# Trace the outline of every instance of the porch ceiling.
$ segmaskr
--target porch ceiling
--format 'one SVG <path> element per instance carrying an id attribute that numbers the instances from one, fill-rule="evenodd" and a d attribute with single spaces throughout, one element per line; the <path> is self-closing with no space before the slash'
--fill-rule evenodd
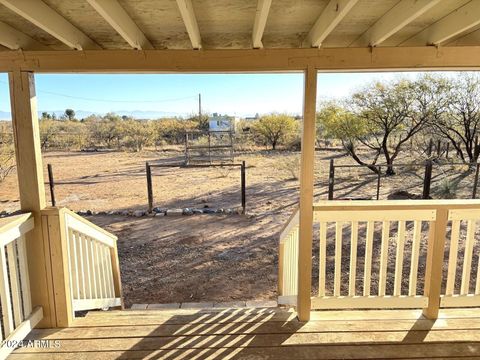
<path id="1" fill-rule="evenodd" d="M 163 49 L 185 49 L 200 48 L 204 49 L 299 48 L 319 47 L 323 48 L 385 46 L 392 47 L 437 45 L 446 46 L 480 46 L 480 0 L 474 0 L 252 0 L 0 0 L 0 53 L 15 50 L 60 50 Z"/>

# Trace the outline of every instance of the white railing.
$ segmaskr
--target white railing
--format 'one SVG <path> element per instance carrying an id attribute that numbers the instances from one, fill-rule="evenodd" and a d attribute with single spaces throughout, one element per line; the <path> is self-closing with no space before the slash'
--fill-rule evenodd
<path id="1" fill-rule="evenodd" d="M 355 210 L 328 210 L 328 207 L 316 208 L 314 218 L 319 225 L 319 272 L 318 295 L 312 298 L 312 309 L 342 308 L 423 308 L 427 306 L 428 298 L 422 289 L 418 289 L 417 282 L 419 275 L 419 268 L 426 268 L 424 256 L 419 263 L 420 247 L 423 239 L 428 239 L 428 230 L 433 228 L 437 212 L 433 209 L 407 209 L 400 207 L 396 209 L 371 210 L 366 206 Z M 408 245 L 410 257 L 406 259 L 405 250 Z M 362 258 L 357 257 L 359 248 L 361 248 Z M 332 269 L 333 278 L 329 277 L 328 269 Z M 371 268 L 375 264 L 375 271 Z M 372 283 L 372 274 L 375 278 Z M 327 263 L 327 258 L 332 260 Z"/>
<path id="2" fill-rule="evenodd" d="M 23 339 L 38 322 L 42 320 L 43 316 L 42 308 L 38 307 L 32 310 L 32 305 L 28 267 L 25 235 L 34 228 L 34 220 L 31 214 L 28 213 L 0 219 L 0 299 L 2 316 L 1 321 L 1 325 L 0 340 L 3 340 L 0 350 L 0 358 L 5 358 L 15 347 L 15 342 Z"/>
<path id="3" fill-rule="evenodd" d="M 477 232 L 478 224 L 480 220 L 480 209 L 459 209 L 449 211 L 448 215 L 448 219 L 451 224 L 451 228 L 448 247 L 448 261 L 445 290 L 442 294 L 441 303 L 441 307 L 451 307 L 480 306 L 480 264 L 479 237 Z M 476 259 L 477 269 L 473 268 L 473 264 Z M 457 267 L 461 264 L 461 271 L 457 271 Z"/>
<path id="4" fill-rule="evenodd" d="M 122 305 L 120 277 L 116 241 L 116 237 L 67 209 L 62 209 L 65 219 L 68 265 L 72 305 L 73 312 L 83 310 L 116 307 Z"/>
<path id="5" fill-rule="evenodd" d="M 298 292 L 298 255 L 299 233 L 299 213 L 297 209 L 292 215 L 280 235 L 279 248 L 279 276 L 278 280 L 279 290 L 278 304 L 296 305 Z"/>

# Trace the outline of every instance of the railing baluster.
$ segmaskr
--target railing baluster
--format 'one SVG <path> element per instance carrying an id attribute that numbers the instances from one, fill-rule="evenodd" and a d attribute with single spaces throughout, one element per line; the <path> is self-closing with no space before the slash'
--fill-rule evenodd
<path id="1" fill-rule="evenodd" d="M 355 296 L 356 290 L 356 278 L 357 256 L 357 252 L 358 230 L 358 222 L 354 220 L 351 224 L 351 246 L 350 263 L 349 292 L 349 296 Z"/>
<path id="2" fill-rule="evenodd" d="M 95 280 L 96 288 L 96 293 L 98 297 L 99 298 L 103 298 L 105 294 L 103 294 L 103 290 L 101 284 L 100 262 L 100 261 L 98 245 L 98 242 L 94 241 L 92 243 L 94 255 L 95 270 L 94 271 Z"/>
<path id="3" fill-rule="evenodd" d="M 319 296 L 325 296 L 326 272 L 326 253 L 327 231 L 327 222 L 320 222 L 320 233 L 319 256 Z"/>
<path id="4" fill-rule="evenodd" d="M 71 238 L 71 242 L 73 253 L 73 270 L 74 268 L 73 285 L 74 299 L 81 299 L 80 280 L 80 265 L 78 260 L 80 252 L 78 245 L 78 234 L 69 229 L 69 237 Z"/>
<path id="5" fill-rule="evenodd" d="M 111 298 L 115 298 L 115 294 L 113 277 L 113 273 L 110 254 L 110 249 L 107 247 L 105 247 L 105 256 L 107 260 L 108 275 L 109 285 L 110 290 Z"/>
<path id="6" fill-rule="evenodd" d="M 397 231 L 398 233 L 396 255 L 395 273 L 394 284 L 394 296 L 398 296 L 401 295 L 402 276 L 403 264 L 404 253 L 405 237 L 405 228 L 406 224 L 405 221 L 398 221 L 398 227 Z"/>
<path id="7" fill-rule="evenodd" d="M 85 258 L 84 260 L 85 255 L 83 253 L 83 238 L 82 234 L 77 232 L 76 234 L 77 246 L 78 253 L 79 257 L 78 258 L 79 269 L 78 273 L 79 277 L 79 281 L 80 294 L 79 299 L 86 299 L 86 291 L 85 270 Z"/>
<path id="8" fill-rule="evenodd" d="M 91 276 L 90 269 L 89 248 L 89 237 L 82 234 L 82 238 L 83 252 L 84 258 L 83 256 L 84 263 L 83 263 L 85 274 L 86 279 L 85 283 L 86 287 L 86 292 L 85 296 L 87 300 L 92 298 L 92 291 Z"/>
<path id="9" fill-rule="evenodd" d="M 409 296 L 415 296 L 417 291 L 416 287 L 417 287 L 418 270 L 419 254 L 420 245 L 421 239 L 422 221 L 415 220 L 414 223 L 412 242 L 411 265 L 410 266 L 409 291 Z"/>
<path id="10" fill-rule="evenodd" d="M 388 255 L 389 236 L 390 228 L 390 221 L 383 221 L 382 224 L 381 252 L 380 264 L 379 281 L 378 296 L 384 296 L 386 291 L 386 279 L 387 275 Z"/>
<path id="11" fill-rule="evenodd" d="M 30 282 L 28 272 L 28 266 L 25 237 L 23 235 L 18 239 L 17 248 L 19 259 L 19 267 L 22 290 L 23 314 L 24 319 L 31 314 L 32 308 L 31 301 Z"/>
<path id="12" fill-rule="evenodd" d="M 365 262 L 364 275 L 363 296 L 370 296 L 371 282 L 371 277 L 372 255 L 373 240 L 374 230 L 374 222 L 370 220 L 367 224 L 367 228 L 365 248 Z"/>
<path id="13" fill-rule="evenodd" d="M 10 278 L 11 292 L 13 311 L 15 328 L 20 325 L 23 320 L 21 306 L 20 290 L 19 281 L 17 261 L 16 245 L 16 241 L 14 241 L 9 243 L 6 247 L 7 249 L 8 267 Z"/>
<path id="14" fill-rule="evenodd" d="M 341 222 L 336 222 L 335 246 L 335 263 L 334 286 L 334 296 L 340 296 L 341 290 L 341 267 L 342 247 L 343 225 Z"/>
<path id="15" fill-rule="evenodd" d="M 5 247 L 0 245 L 0 298 L 1 302 L 3 323 L 4 333 L 5 339 L 14 329 L 14 325 L 13 320 L 11 299 L 10 296 L 10 289 L 8 277 L 7 263 L 5 253 Z"/>
<path id="16" fill-rule="evenodd" d="M 460 226 L 461 222 L 458 220 L 452 220 L 451 231 L 451 237 L 449 253 L 448 270 L 447 280 L 446 287 L 446 295 L 453 295 L 455 283 L 457 262 L 458 256 L 458 246 L 460 231 Z"/>
<path id="17" fill-rule="evenodd" d="M 475 230 L 475 222 L 472 220 L 467 220 L 467 232 L 465 248 L 464 259 L 462 274 L 461 290 L 460 294 L 465 295 L 469 293 L 470 283 L 470 278 L 471 266 L 473 251 L 474 240 Z"/>
<path id="18" fill-rule="evenodd" d="M 88 247 L 89 258 L 90 272 L 90 276 L 91 280 L 90 282 L 92 287 L 91 292 L 91 298 L 95 299 L 98 298 L 97 290 L 96 277 L 95 265 L 94 250 L 93 246 L 94 242 L 94 239 L 90 238 L 88 238 L 88 243 L 87 241 Z"/>

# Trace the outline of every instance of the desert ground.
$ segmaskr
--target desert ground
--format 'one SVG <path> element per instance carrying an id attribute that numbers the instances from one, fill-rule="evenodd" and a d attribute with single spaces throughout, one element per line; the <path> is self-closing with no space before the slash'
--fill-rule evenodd
<path id="1" fill-rule="evenodd" d="M 105 214 L 117 210 L 147 210 L 145 163 L 179 162 L 183 160 L 181 149 L 170 148 L 160 151 L 145 151 L 140 153 L 104 151 L 96 152 L 47 152 L 43 154 L 44 165 L 52 164 L 56 183 L 55 192 L 58 206 L 65 206 L 77 211 L 91 210 L 95 214 L 87 218 L 117 235 L 125 301 L 127 306 L 136 303 L 160 303 L 198 301 L 225 301 L 275 298 L 277 286 L 277 258 L 279 233 L 297 203 L 299 183 L 295 176 L 299 163 L 299 153 L 287 151 L 260 151 L 237 153 L 235 161 L 247 161 L 247 215 L 210 214 L 186 216 L 138 217 Z M 240 206 L 240 169 L 217 169 L 155 168 L 153 180 L 155 206 L 166 208 L 232 208 Z M 376 198 L 377 175 L 365 169 L 336 168 L 335 173 L 335 197 L 353 199 Z M 403 191 L 416 195 L 421 195 L 424 169 L 420 167 L 404 166 L 398 168 L 395 176 L 381 178 L 380 199 L 391 198 L 393 193 Z M 458 181 L 456 197 L 471 198 L 474 175 L 465 165 L 433 167 L 432 198 L 441 197 L 442 183 Z M 329 161 L 333 158 L 337 165 L 354 164 L 353 160 L 340 148 L 317 150 L 315 168 L 315 200 L 326 199 Z M 16 174 L 12 173 L 0 186 L 0 211 L 13 212 L 19 208 Z M 414 154 L 407 153 L 398 163 L 409 163 L 423 161 Z M 49 198 L 48 183 L 46 185 L 47 202 Z"/>

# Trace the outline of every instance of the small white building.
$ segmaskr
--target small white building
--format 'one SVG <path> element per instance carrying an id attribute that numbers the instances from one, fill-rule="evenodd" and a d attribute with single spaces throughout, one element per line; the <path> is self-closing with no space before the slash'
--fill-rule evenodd
<path id="1" fill-rule="evenodd" d="M 209 131 L 213 132 L 218 131 L 230 131 L 235 132 L 235 126 L 238 119 L 234 117 L 225 115 L 220 115 L 216 113 L 215 113 L 210 117 L 209 118 Z"/>

